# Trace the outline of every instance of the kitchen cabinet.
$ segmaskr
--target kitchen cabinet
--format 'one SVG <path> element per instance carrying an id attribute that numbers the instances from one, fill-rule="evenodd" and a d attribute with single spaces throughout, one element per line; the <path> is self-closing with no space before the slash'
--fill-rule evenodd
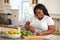
<path id="1" fill-rule="evenodd" d="M 9 3 L 9 0 L 0 0 L 0 13 L 6 13 L 4 14 L 8 13 L 12 13 L 10 12 L 11 8 L 11 7 Z"/>
<path id="2" fill-rule="evenodd" d="M 60 18 L 60 0 L 38 0 L 38 3 L 41 3 L 45 5 L 51 17 L 56 18 Z"/>
<path id="3" fill-rule="evenodd" d="M 4 3 L 9 3 L 9 0 L 4 0 Z"/>
<path id="4" fill-rule="evenodd" d="M 38 3 L 41 3 L 45 5 L 48 10 L 49 13 L 52 14 L 60 14 L 60 0 L 38 0 Z"/>

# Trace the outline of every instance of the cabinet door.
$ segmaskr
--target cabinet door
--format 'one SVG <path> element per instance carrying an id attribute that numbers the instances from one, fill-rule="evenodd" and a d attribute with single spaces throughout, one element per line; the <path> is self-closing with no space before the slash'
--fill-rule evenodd
<path id="1" fill-rule="evenodd" d="M 45 5 L 48 10 L 49 13 L 52 14 L 60 14 L 59 11 L 60 13 L 60 0 L 38 0 L 38 3 L 41 3 Z"/>
<path id="2" fill-rule="evenodd" d="M 4 0 L 4 3 L 9 3 L 9 0 Z"/>

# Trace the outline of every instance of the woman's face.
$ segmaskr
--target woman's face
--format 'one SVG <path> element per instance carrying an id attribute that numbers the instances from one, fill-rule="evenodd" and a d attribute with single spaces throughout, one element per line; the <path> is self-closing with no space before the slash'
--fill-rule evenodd
<path id="1" fill-rule="evenodd" d="M 38 19 L 42 19 L 44 17 L 44 13 L 43 10 L 37 9 L 35 11 L 36 15 L 35 13 L 36 17 L 38 17 Z"/>

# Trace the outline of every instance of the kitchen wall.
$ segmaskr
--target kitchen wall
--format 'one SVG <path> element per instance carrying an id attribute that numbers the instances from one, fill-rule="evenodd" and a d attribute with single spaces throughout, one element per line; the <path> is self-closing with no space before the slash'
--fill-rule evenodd
<path id="1" fill-rule="evenodd" d="M 47 8 L 49 13 L 52 14 L 52 13 L 56 14 L 60 14 L 60 0 L 38 0 L 38 3 L 40 3 L 44 4 Z"/>
<path id="2" fill-rule="evenodd" d="M 19 10 L 17 9 L 11 9 L 11 13 L 12 15 L 8 17 L 8 18 L 12 20 L 12 24 L 17 25 L 17 26 L 20 25 L 24 25 L 26 23 L 24 22 L 19 21 L 18 17 L 19 19 Z"/>
<path id="3" fill-rule="evenodd" d="M 60 28 L 60 18 L 53 18 L 54 21 L 56 26 L 56 30 L 57 32 Z M 59 28 L 59 29 L 58 30 L 58 28 Z"/>
<path id="4" fill-rule="evenodd" d="M 8 16 L 6 15 L 8 14 L 0 13 L 0 24 L 7 24 L 7 20 L 6 20 Z"/>
<path id="5" fill-rule="evenodd" d="M 17 24 L 18 22 L 19 10 L 17 9 L 11 9 L 11 13 L 12 15 L 8 17 L 12 20 L 12 24 Z"/>
<path id="6" fill-rule="evenodd" d="M 2 18 L 3 19 L 7 19 L 8 16 L 6 15 L 8 14 L 0 13 L 0 20 Z"/>

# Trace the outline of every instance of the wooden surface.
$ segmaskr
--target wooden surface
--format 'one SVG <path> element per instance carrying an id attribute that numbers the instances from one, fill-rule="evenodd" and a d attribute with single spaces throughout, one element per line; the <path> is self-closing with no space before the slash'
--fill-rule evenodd
<path id="1" fill-rule="evenodd" d="M 2 38 L 2 37 L 0 37 L 0 40 L 25 40 L 25 39 L 8 39 L 8 38 Z M 44 40 L 48 40 L 48 39 L 44 39 Z M 26 39 L 27 40 L 27 39 Z"/>
<path id="2" fill-rule="evenodd" d="M 0 32 L 0 34 L 2 30 L 5 31 L 5 30 L 9 30 L 10 29 L 11 30 L 13 28 L 6 26 L 8 25 L 4 25 L 0 26 L 2 28 Z M 0 40 L 25 40 L 25 39 L 19 39 L 21 38 L 17 39 L 11 39 L 0 37 Z M 45 39 L 43 40 L 49 40 L 47 39 L 43 38 Z M 3 28 L 7 28 L 8 29 L 3 29 Z M 29 40 L 27 38 L 26 40 Z"/>

